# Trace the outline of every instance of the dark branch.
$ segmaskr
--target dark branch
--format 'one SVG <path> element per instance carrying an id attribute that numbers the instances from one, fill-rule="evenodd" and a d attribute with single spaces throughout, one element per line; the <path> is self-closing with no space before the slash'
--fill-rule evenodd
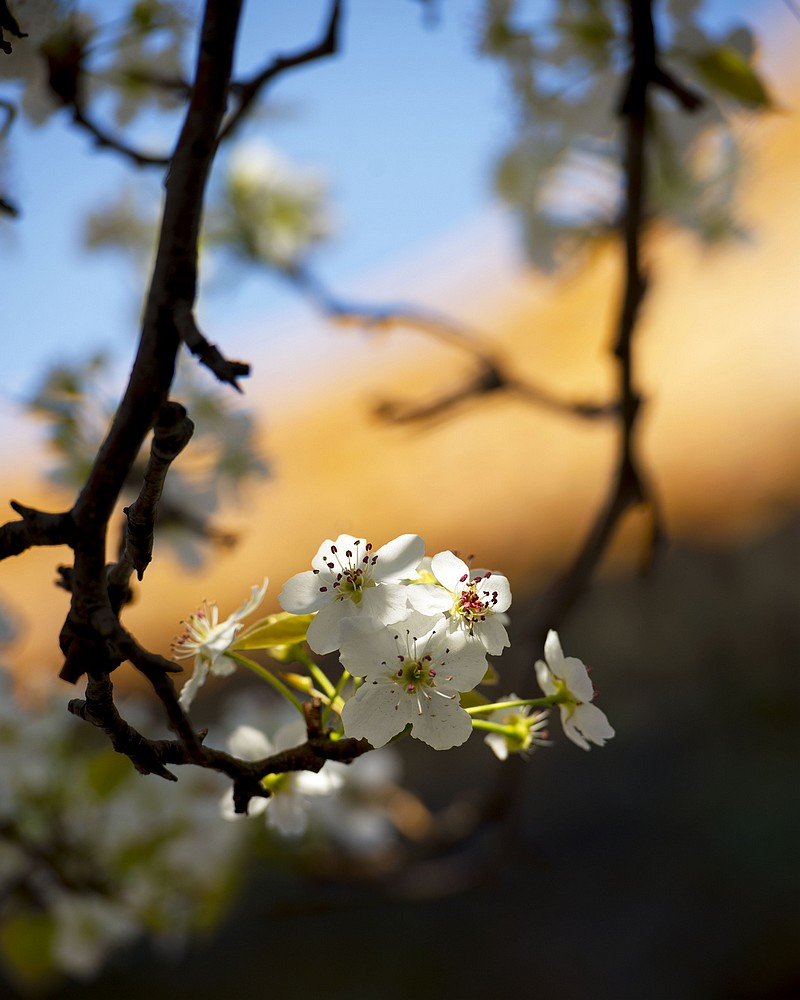
<path id="1" fill-rule="evenodd" d="M 10 501 L 10 507 L 21 516 L 21 520 L 6 523 L 0 527 L 0 560 L 19 554 L 34 546 L 72 545 L 74 541 L 74 524 L 70 513 L 48 513 L 29 508 L 15 501 Z"/>
<path id="2" fill-rule="evenodd" d="M 124 721 L 114 703 L 112 683 L 107 675 L 88 678 L 85 698 L 70 701 L 68 707 L 70 712 L 104 731 L 108 735 L 114 749 L 130 759 L 136 769 L 144 774 L 157 774 L 168 780 L 178 780 L 166 765 L 192 764 L 220 772 L 233 779 L 235 811 L 245 813 L 251 797 L 267 795 L 259 780 L 270 774 L 304 770 L 318 772 L 329 760 L 348 764 L 372 748 L 366 741 L 349 738 L 333 739 L 319 725 L 319 712 L 312 706 L 307 715 L 308 740 L 301 745 L 258 761 L 244 761 L 222 751 L 207 747 L 203 744 L 204 734 L 191 734 L 190 740 L 183 731 L 178 740 L 150 740 Z M 190 725 L 184 715 L 181 730 Z"/>
<path id="3" fill-rule="evenodd" d="M 323 34 L 319 41 L 307 48 L 294 53 L 276 57 L 258 73 L 248 80 L 235 83 L 231 88 L 238 98 L 238 105 L 225 122 L 220 135 L 220 140 L 228 139 L 235 132 L 250 109 L 251 105 L 270 82 L 286 71 L 334 55 L 338 51 L 339 27 L 341 18 L 342 0 L 333 1 Z"/>
<path id="4" fill-rule="evenodd" d="M 146 568 L 152 559 L 152 554 L 155 519 L 166 476 L 171 464 L 188 444 L 194 430 L 194 424 L 188 417 L 183 406 L 173 402 L 166 402 L 162 407 L 155 422 L 150 454 L 145 471 L 142 489 L 134 503 L 123 509 L 127 519 L 124 560 L 132 566 L 141 582 Z"/>
<path id="5" fill-rule="evenodd" d="M 189 349 L 221 382 L 229 384 L 238 392 L 242 391 L 236 379 L 250 375 L 250 367 L 247 363 L 227 360 L 215 345 L 210 343 L 203 335 L 197 325 L 191 309 L 183 308 L 176 312 L 177 327 L 183 340 Z"/>
<path id="6" fill-rule="evenodd" d="M 9 10 L 6 0 L 0 0 L 0 49 L 7 54 L 12 53 L 12 45 L 4 38 L 4 32 L 8 32 L 13 37 L 20 39 L 27 37 L 27 33 L 21 31 L 19 25 Z"/>

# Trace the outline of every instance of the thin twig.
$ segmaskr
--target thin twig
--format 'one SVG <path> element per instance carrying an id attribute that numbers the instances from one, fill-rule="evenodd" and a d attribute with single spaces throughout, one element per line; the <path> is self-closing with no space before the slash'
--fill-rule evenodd
<path id="1" fill-rule="evenodd" d="M 383 419 L 395 423 L 409 423 L 429 420 L 445 415 L 458 406 L 475 398 L 503 391 L 549 410 L 582 418 L 593 419 L 611 416 L 616 410 L 616 405 L 586 401 L 572 402 L 563 400 L 546 390 L 510 374 L 497 356 L 487 349 L 479 333 L 441 313 L 406 304 L 374 305 L 347 301 L 337 296 L 315 275 L 306 268 L 295 267 L 283 273 L 302 294 L 328 318 L 339 324 L 360 327 L 370 331 L 404 328 L 416 330 L 462 351 L 472 359 L 476 370 L 459 385 L 430 400 L 419 402 L 385 401 L 376 406 L 375 413 Z"/>
<path id="2" fill-rule="evenodd" d="M 234 83 L 231 89 L 238 99 L 238 105 L 225 122 L 220 134 L 220 142 L 229 139 L 239 127 L 255 100 L 269 83 L 286 71 L 333 55 L 338 52 L 339 34 L 342 6 L 342 0 L 334 0 L 332 5 L 320 40 L 308 47 L 295 53 L 277 56 L 260 71 L 247 80 Z"/>

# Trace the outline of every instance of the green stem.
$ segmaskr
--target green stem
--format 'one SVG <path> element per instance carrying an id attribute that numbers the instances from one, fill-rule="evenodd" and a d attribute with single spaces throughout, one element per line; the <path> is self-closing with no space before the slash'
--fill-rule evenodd
<path id="1" fill-rule="evenodd" d="M 516 735 L 517 731 L 515 727 L 502 725 L 484 720 L 477 719 L 473 719 L 472 724 L 474 729 L 478 729 L 500 734 L 505 736 L 512 737 Z"/>
<path id="2" fill-rule="evenodd" d="M 303 714 L 303 706 L 301 702 L 285 684 L 271 672 L 253 660 L 235 651 L 230 650 L 225 654 L 236 662 L 252 671 L 267 682 L 284 697 L 294 705 L 301 714 Z"/>
<path id="3" fill-rule="evenodd" d="M 340 694 L 344 686 L 351 676 L 347 670 L 343 670 L 341 675 L 330 695 L 328 704 L 323 707 L 321 718 L 322 723 L 325 723 L 330 713 L 333 703 Z"/>
<path id="4" fill-rule="evenodd" d="M 466 709 L 467 713 L 471 715 L 476 715 L 503 709 L 518 707 L 536 707 L 543 708 L 553 706 L 561 703 L 566 700 L 561 693 L 540 698 L 530 699 L 519 699 L 506 701 L 471 707 Z"/>

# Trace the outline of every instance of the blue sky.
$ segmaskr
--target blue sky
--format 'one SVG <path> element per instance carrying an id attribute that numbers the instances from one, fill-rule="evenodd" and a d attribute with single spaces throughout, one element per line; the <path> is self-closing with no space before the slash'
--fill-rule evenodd
<path id="1" fill-rule="evenodd" d="M 498 67 L 476 54 L 480 4 L 477 0 L 442 0 L 436 25 L 427 25 L 419 4 L 413 0 L 350 0 L 343 29 L 343 55 L 284 76 L 271 91 L 274 113 L 251 125 L 249 135 L 260 135 L 299 163 L 320 168 L 329 179 L 339 234 L 318 256 L 318 270 L 342 288 L 454 229 L 492 204 L 490 168 L 510 132 L 512 109 Z M 111 254 L 86 254 L 81 248 L 82 219 L 136 173 L 113 153 L 98 151 L 59 114 L 45 127 L 34 130 L 21 121 L 14 129 L 6 186 L 22 206 L 24 218 L 0 231 L 4 343 L 13 349 L 2 365 L 0 404 L 8 404 L 32 387 L 43 367 L 55 358 L 72 359 L 104 345 L 127 357 L 132 351 L 143 284 L 129 266 Z M 274 52 L 297 49 L 318 35 L 328 0 L 299 0 L 291 5 L 249 0 L 238 58 L 242 72 L 259 65 Z M 203 319 L 220 342 L 225 343 L 225 331 L 290 305 L 291 293 L 260 275 L 250 275 L 203 301 Z M 708 7 L 722 22 L 747 14 L 751 21 L 778 4 L 715 0 Z M 171 131 L 149 118 L 139 127 L 142 133 L 170 144 Z M 113 1 L 100 4 L 105 19 L 127 5 Z"/>

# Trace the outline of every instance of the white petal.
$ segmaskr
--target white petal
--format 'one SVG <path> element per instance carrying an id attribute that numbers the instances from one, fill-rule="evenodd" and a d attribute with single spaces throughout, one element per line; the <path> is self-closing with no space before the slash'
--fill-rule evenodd
<path id="1" fill-rule="evenodd" d="M 539 686 L 545 695 L 552 695 L 556 693 L 557 687 L 554 681 L 548 665 L 542 660 L 536 660 L 535 669 Z"/>
<path id="2" fill-rule="evenodd" d="M 208 665 L 206 660 L 198 656 L 195 660 L 194 671 L 192 676 L 184 685 L 179 696 L 179 702 L 184 711 L 188 711 L 198 690 L 205 682 L 208 671 Z"/>
<path id="3" fill-rule="evenodd" d="M 339 647 L 341 640 L 341 627 L 343 622 L 352 611 L 351 602 L 333 601 L 321 609 L 309 625 L 306 640 L 313 651 L 321 655 L 331 652 Z"/>
<path id="4" fill-rule="evenodd" d="M 330 570 L 327 564 L 331 560 L 331 548 L 335 543 L 330 539 L 326 539 L 321 545 L 311 562 L 312 568 L 322 571 Z"/>
<path id="5" fill-rule="evenodd" d="M 564 658 L 560 641 L 557 632 L 553 629 L 549 630 L 546 638 L 544 647 L 545 659 L 553 674 L 558 677 L 562 677 L 560 669 Z"/>
<path id="6" fill-rule="evenodd" d="M 295 787 L 299 793 L 310 796 L 322 796 L 331 794 L 341 788 L 343 784 L 343 777 L 335 770 L 331 769 L 330 764 L 325 764 L 320 772 L 302 771 L 296 773 L 295 780 Z"/>
<path id="7" fill-rule="evenodd" d="M 392 583 L 366 589 L 363 593 L 361 603 L 358 607 L 358 616 L 361 627 L 371 628 L 394 624 L 405 620 L 410 612 L 407 601 L 407 586 Z"/>
<path id="8" fill-rule="evenodd" d="M 341 664 L 354 676 L 362 677 L 367 676 L 372 677 L 391 674 L 396 668 L 398 649 L 394 636 L 396 632 L 392 629 L 384 629 L 368 633 L 363 632 L 352 619 L 342 625 L 342 639 L 340 653 Z"/>
<path id="9" fill-rule="evenodd" d="M 237 666 L 234 660 L 227 656 L 218 654 L 212 658 L 210 666 L 210 671 L 213 675 L 221 677 L 229 676 L 235 672 Z M 233 636 L 230 637 L 232 642 Z"/>
<path id="10" fill-rule="evenodd" d="M 270 800 L 266 816 L 267 825 L 285 836 L 300 836 L 306 831 L 308 823 L 307 806 L 299 794 L 294 794 L 291 790 L 274 794 Z"/>
<path id="11" fill-rule="evenodd" d="M 273 746 L 265 735 L 259 730 L 252 726 L 246 725 L 240 725 L 233 732 L 227 741 L 230 752 L 235 756 L 243 760 L 253 761 L 262 759 L 273 753 Z"/>
<path id="12" fill-rule="evenodd" d="M 295 575 L 286 581 L 278 599 L 281 606 L 284 610 L 294 614 L 307 614 L 318 610 L 332 600 L 333 594 L 330 584 L 330 575 L 316 574 L 312 571 L 307 571 Z M 328 586 L 328 590 L 324 592 L 319 589 L 323 586 Z"/>
<path id="13" fill-rule="evenodd" d="M 511 604 L 511 592 L 509 582 L 505 576 L 499 574 L 491 573 L 485 578 L 478 583 L 477 590 L 481 597 L 485 599 L 490 598 L 495 592 L 497 595 L 497 603 L 491 606 L 494 612 L 504 612 Z"/>
<path id="14" fill-rule="evenodd" d="M 251 589 L 251 595 L 231 617 L 233 621 L 239 621 L 248 615 L 260 605 L 264 598 L 269 582 L 269 578 L 265 577 L 261 586 L 253 586 Z"/>
<path id="15" fill-rule="evenodd" d="M 585 739 L 599 746 L 603 746 L 606 740 L 611 738 L 615 735 L 615 731 L 610 725 L 606 716 L 596 705 L 584 704 L 576 707 L 571 720 L 573 730 L 577 729 Z M 588 745 L 583 748 L 588 750 Z"/>
<path id="16" fill-rule="evenodd" d="M 440 614 L 450 609 L 453 603 L 452 593 L 439 586 L 426 584 L 413 584 L 406 587 L 406 594 L 408 602 L 412 608 L 427 615 Z"/>
<path id="17" fill-rule="evenodd" d="M 437 635 L 428 645 L 427 649 L 436 661 L 437 681 L 444 683 L 444 677 L 452 676 L 452 681 L 445 682 L 447 686 L 459 691 L 469 691 L 482 681 L 487 669 L 486 649 L 480 641 L 461 632 L 454 635 Z"/>
<path id="18" fill-rule="evenodd" d="M 275 734 L 274 739 L 275 752 L 280 752 L 294 748 L 306 742 L 307 738 L 307 732 L 305 724 L 302 719 L 297 718 L 280 727 Z"/>
<path id="19" fill-rule="evenodd" d="M 490 748 L 498 759 L 502 761 L 506 760 L 508 756 L 508 744 L 506 739 L 499 733 L 489 733 L 485 736 L 484 741 Z"/>
<path id="20" fill-rule="evenodd" d="M 373 747 L 381 747 L 404 728 L 411 719 L 410 701 L 399 686 L 390 681 L 368 680 L 344 706 L 342 712 L 342 718 L 345 734 L 350 737 L 367 739 Z"/>
<path id="21" fill-rule="evenodd" d="M 422 700 L 422 715 L 416 708 L 412 714 L 412 736 L 426 743 L 434 749 L 443 750 L 458 746 L 466 742 L 473 730 L 471 718 L 460 706 L 457 697 L 447 698 L 432 694 L 430 702 Z"/>
<path id="22" fill-rule="evenodd" d="M 456 592 L 462 590 L 462 578 L 470 579 L 470 572 L 468 566 L 450 551 L 446 551 L 434 555 L 431 562 L 431 570 L 440 583 L 449 591 Z"/>
<path id="23" fill-rule="evenodd" d="M 413 534 L 404 534 L 385 544 L 375 553 L 376 559 L 374 567 L 375 579 L 384 582 L 396 582 L 404 578 L 413 577 L 416 573 L 418 567 L 424 556 L 424 542 L 420 536 Z"/>
<path id="24" fill-rule="evenodd" d="M 589 750 L 590 746 L 576 725 L 575 714 L 574 712 L 575 706 L 570 706 L 560 705 L 561 720 L 564 733 L 569 739 L 581 748 L 585 750 Z"/>
<path id="25" fill-rule="evenodd" d="M 566 657 L 563 662 L 561 676 L 570 692 L 578 702 L 585 703 L 591 702 L 594 696 L 594 689 L 586 667 L 581 660 L 573 657 Z"/>
<path id="26" fill-rule="evenodd" d="M 488 615 L 484 622 L 477 623 L 474 627 L 474 635 L 478 637 L 488 653 L 492 655 L 500 655 L 504 648 L 510 645 L 510 641 L 504 625 L 492 615 Z"/>

